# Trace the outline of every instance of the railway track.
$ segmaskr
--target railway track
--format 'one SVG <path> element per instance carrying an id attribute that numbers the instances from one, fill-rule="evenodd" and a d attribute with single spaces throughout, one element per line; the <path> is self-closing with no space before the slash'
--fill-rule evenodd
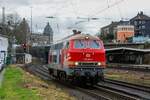
<path id="1" fill-rule="evenodd" d="M 98 89 L 103 90 L 104 90 L 111 93 L 115 95 L 117 94 L 119 96 L 124 99 L 127 97 L 129 98 L 126 100 L 130 99 L 134 99 L 138 100 L 136 99 L 141 100 L 150 100 L 150 93 L 149 92 L 145 92 L 145 90 L 142 90 L 140 87 L 140 91 L 138 87 L 137 90 L 134 86 L 134 88 L 130 86 L 130 88 L 128 85 L 124 85 L 120 84 L 122 85 L 114 83 L 105 82 L 103 83 L 99 83 L 97 86 Z"/>
<path id="2" fill-rule="evenodd" d="M 121 81 L 109 79 L 105 79 L 105 82 L 114 84 L 118 85 L 123 86 L 134 89 L 146 92 L 149 92 L 150 94 L 150 87 L 146 86 L 139 85 L 131 83 L 129 83 Z"/>
<path id="3" fill-rule="evenodd" d="M 53 80 L 54 81 L 58 83 L 60 83 L 68 87 L 75 89 L 84 93 L 97 99 L 98 100 L 150 100 L 150 89 L 146 87 L 133 84 L 131 84 L 124 82 L 116 81 L 108 79 L 106 79 L 105 82 L 102 82 L 97 85 L 93 87 L 84 87 L 74 86 L 65 82 L 61 82 L 57 80 Z M 34 74 L 45 80 L 52 80 L 52 78 L 53 77 L 50 77 L 48 73 L 48 69 L 47 66 L 39 65 L 37 66 L 31 65 L 28 67 L 28 71 L 29 70 Z"/>
<path id="4" fill-rule="evenodd" d="M 143 72 L 150 72 L 150 65 L 141 65 L 127 64 L 112 64 L 114 63 L 110 64 L 112 63 L 108 64 L 108 67 L 106 68 L 118 69 L 125 70 L 129 70 Z"/>
<path id="5" fill-rule="evenodd" d="M 94 98 L 96 98 L 96 100 L 110 100 L 110 99 L 105 97 L 100 94 L 92 92 L 94 91 L 92 90 L 79 87 L 76 87 L 70 84 L 62 82 L 63 81 L 53 80 L 53 81 L 57 83 L 61 83 L 61 85 L 63 85 L 77 90 L 89 95 L 93 97 Z M 30 65 L 29 67 L 28 65 L 28 70 L 33 74 L 43 79 L 49 81 L 50 79 L 51 81 L 53 77 L 50 77 L 48 73 L 48 69 L 44 66 L 45 67 L 41 66 L 37 66 L 35 69 L 35 66 Z"/>

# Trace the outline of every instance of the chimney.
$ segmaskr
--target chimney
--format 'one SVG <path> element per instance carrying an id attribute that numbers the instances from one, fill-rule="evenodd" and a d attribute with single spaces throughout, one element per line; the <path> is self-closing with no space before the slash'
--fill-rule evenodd
<path id="1" fill-rule="evenodd" d="M 140 15 L 143 15 L 143 11 L 142 12 L 141 10 Z"/>
<path id="2" fill-rule="evenodd" d="M 74 36 L 77 32 L 77 30 L 73 30 L 73 31 Z"/>
<path id="3" fill-rule="evenodd" d="M 81 31 L 78 31 L 77 34 L 81 34 Z"/>
<path id="4" fill-rule="evenodd" d="M 77 34 L 81 34 L 81 31 L 73 30 L 73 34 L 76 35 Z"/>

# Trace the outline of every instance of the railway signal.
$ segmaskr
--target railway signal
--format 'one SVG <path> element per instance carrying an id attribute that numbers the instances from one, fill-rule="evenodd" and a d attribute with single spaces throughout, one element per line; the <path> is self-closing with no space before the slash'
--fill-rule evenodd
<path id="1" fill-rule="evenodd" d="M 22 45 L 23 50 L 24 48 L 24 53 L 26 50 L 27 45 L 25 43 L 23 44 Z"/>

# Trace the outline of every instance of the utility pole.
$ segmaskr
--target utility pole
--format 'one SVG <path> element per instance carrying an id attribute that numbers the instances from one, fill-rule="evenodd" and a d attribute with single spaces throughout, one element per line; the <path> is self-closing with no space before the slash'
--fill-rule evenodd
<path id="1" fill-rule="evenodd" d="M 26 37 L 26 52 L 29 53 L 29 48 L 30 42 L 30 38 L 32 34 L 32 30 L 33 32 L 32 27 L 32 7 L 30 7 L 30 15 L 31 13 L 30 21 L 31 19 L 30 25 L 31 23 L 30 28 L 30 32 Z"/>
<path id="2" fill-rule="evenodd" d="M 11 55 L 12 59 L 11 63 L 14 64 L 16 63 L 16 46 L 15 48 L 16 39 L 14 35 L 11 39 Z"/>
<path id="3" fill-rule="evenodd" d="M 32 33 L 32 6 L 31 9 L 31 30 L 30 28 L 31 31 L 31 35 Z"/>
<path id="4" fill-rule="evenodd" d="M 5 28 L 5 7 L 2 7 L 2 32 L 5 36 L 6 31 Z"/>
<path id="5" fill-rule="evenodd" d="M 5 25 L 5 7 L 2 7 L 2 25 Z"/>

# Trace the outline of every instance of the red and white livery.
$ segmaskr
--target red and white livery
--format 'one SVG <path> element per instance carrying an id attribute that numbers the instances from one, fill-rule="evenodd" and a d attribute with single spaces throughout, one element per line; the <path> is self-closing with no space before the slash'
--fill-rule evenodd
<path id="1" fill-rule="evenodd" d="M 51 45 L 50 47 L 49 54 L 49 74 L 59 79 L 75 81 L 77 81 L 81 83 L 91 83 L 92 85 L 98 83 L 99 81 L 104 79 L 103 72 L 104 67 L 105 69 L 105 64 L 106 60 L 105 55 L 105 50 L 103 44 L 103 43 L 98 37 L 89 35 L 90 34 L 74 34 L 74 35 L 67 37 L 64 39 Z"/>

